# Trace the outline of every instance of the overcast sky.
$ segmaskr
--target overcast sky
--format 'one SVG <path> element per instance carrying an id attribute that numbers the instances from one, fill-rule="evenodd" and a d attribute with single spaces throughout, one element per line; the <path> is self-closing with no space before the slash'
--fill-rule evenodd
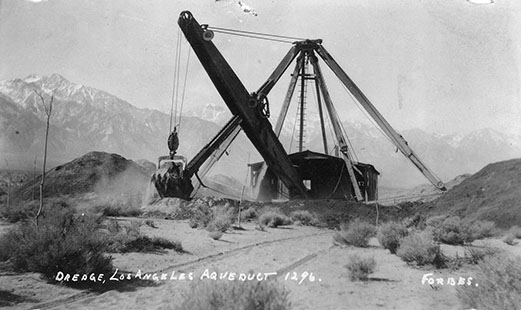
<path id="1" fill-rule="evenodd" d="M 178 29 L 176 21 L 181 10 L 190 10 L 199 22 L 221 27 L 309 38 L 323 38 L 324 45 L 394 127 L 400 130 L 416 127 L 439 133 L 466 133 L 477 129 L 489 127 L 508 133 L 521 133 L 520 69 L 521 65 L 521 0 L 497 0 L 491 5 L 476 5 L 464 0 L 336 0 L 332 1 L 286 0 L 243 0 L 245 4 L 255 9 L 256 16 L 243 12 L 236 0 L 218 0 L 175 1 L 85 0 L 0 0 L 0 80 L 21 78 L 33 73 L 44 75 L 59 73 L 71 81 L 105 90 L 137 106 L 168 111 L 171 100 L 174 58 Z M 228 60 L 250 92 L 260 86 L 292 45 L 216 34 L 214 42 Z M 208 103 L 224 105 L 199 63 L 192 57 L 185 104 L 189 110 Z M 365 118 L 330 73 L 326 74 L 333 98 L 343 120 L 357 120 Z M 279 108 L 288 78 L 280 82 L 269 98 L 274 116 Z"/>

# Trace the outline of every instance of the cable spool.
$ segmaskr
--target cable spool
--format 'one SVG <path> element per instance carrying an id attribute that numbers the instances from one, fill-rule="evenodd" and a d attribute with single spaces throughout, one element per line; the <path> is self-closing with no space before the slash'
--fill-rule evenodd
<path id="1" fill-rule="evenodd" d="M 214 32 L 210 30 L 206 30 L 204 31 L 202 36 L 205 41 L 211 41 L 214 37 Z"/>

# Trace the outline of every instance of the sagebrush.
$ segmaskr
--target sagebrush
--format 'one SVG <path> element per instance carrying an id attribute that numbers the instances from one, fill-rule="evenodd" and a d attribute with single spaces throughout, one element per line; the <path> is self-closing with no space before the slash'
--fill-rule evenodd
<path id="1" fill-rule="evenodd" d="M 107 251 L 114 253 L 143 252 L 164 252 L 165 249 L 172 249 L 178 252 L 184 252 L 181 242 L 175 240 L 171 240 L 155 236 L 151 237 L 144 235 L 141 231 L 141 227 L 144 222 L 134 220 L 125 225 L 121 225 L 115 220 L 109 220 L 106 225 L 107 229 L 110 233 L 105 235 L 105 242 L 107 246 Z"/>
<path id="2" fill-rule="evenodd" d="M 458 216 L 450 216 L 448 217 L 438 217 L 432 218 L 427 220 L 427 225 L 432 232 L 433 236 L 436 241 L 448 244 L 455 245 L 463 244 L 471 242 L 475 239 L 475 235 L 473 231 L 472 226 L 468 223 L 464 221 Z"/>
<path id="3" fill-rule="evenodd" d="M 350 279 L 353 281 L 368 281 L 368 276 L 374 272 L 376 265 L 376 260 L 372 257 L 361 257 L 357 254 L 353 254 L 348 257 L 348 263 L 344 266 L 348 271 Z"/>
<path id="4" fill-rule="evenodd" d="M 422 231 L 420 232 L 416 231 L 403 238 L 398 249 L 396 254 L 404 261 L 410 263 L 414 263 L 421 266 L 422 265 L 432 264 L 439 268 L 444 267 L 447 259 L 441 252 L 440 246 L 434 241 L 432 234 L 428 231 Z"/>
<path id="5" fill-rule="evenodd" d="M 341 224 L 341 230 L 333 236 L 335 242 L 342 244 L 348 245 L 352 245 L 358 247 L 367 247 L 369 243 L 370 238 L 376 236 L 376 227 L 373 225 L 357 219 L 347 224 Z"/>
<path id="6" fill-rule="evenodd" d="M 258 281 L 254 280 L 245 282 L 236 280 L 237 281 L 199 281 L 194 283 L 190 289 L 185 295 L 180 308 L 186 310 L 242 310 L 247 309 L 286 310 L 291 309 L 291 304 L 289 300 L 289 292 L 275 281 Z"/>
<path id="7" fill-rule="evenodd" d="M 496 232 L 496 227 L 495 223 L 491 221 L 477 220 L 473 222 L 472 222 L 471 226 L 472 236 L 473 234 L 473 239 L 478 240 L 480 239 L 492 237 Z"/>
<path id="8" fill-rule="evenodd" d="M 241 211 L 240 218 L 241 216 L 241 221 L 254 221 L 258 216 L 258 211 L 253 207 L 249 207 L 249 208 L 242 210 Z"/>
<path id="9" fill-rule="evenodd" d="M 70 207 L 61 203 L 46 207 L 40 218 L 38 227 L 32 220 L 23 223 L 0 238 L 0 246 L 2 250 L 2 259 L 10 261 L 15 270 L 23 271 L 38 272 L 50 280 L 59 271 L 72 274 L 108 273 L 112 271 L 112 258 L 104 254 L 106 247 L 103 237 L 99 230 L 101 223 L 101 217 L 90 214 L 78 215 L 74 214 Z"/>
<path id="10" fill-rule="evenodd" d="M 377 238 L 379 242 L 384 248 L 389 250 L 392 254 L 396 254 L 396 251 L 398 248 L 402 239 L 408 235 L 408 231 L 406 225 L 402 223 L 394 222 L 391 221 L 386 223 L 379 227 L 377 235 Z"/>
<path id="11" fill-rule="evenodd" d="M 318 219 L 317 215 L 307 210 L 298 210 L 290 213 L 290 217 L 292 221 L 297 222 L 297 221 L 306 226 L 316 226 L 320 224 L 320 220 Z"/>
<path id="12" fill-rule="evenodd" d="M 230 228 L 233 223 L 235 219 L 235 209 L 227 203 L 223 205 L 216 205 L 212 207 L 204 203 L 196 204 L 192 215 L 189 220 L 189 226 L 192 228 L 203 228 L 209 231 L 218 231 L 225 232 Z"/>
<path id="13" fill-rule="evenodd" d="M 457 291 L 458 297 L 465 308 L 505 310 L 518 309 L 521 304 L 521 257 L 511 257 L 503 255 L 489 256 L 479 263 L 477 272 L 473 278 L 472 285 L 458 286 Z"/>
<path id="14" fill-rule="evenodd" d="M 259 216 L 258 221 L 259 226 L 263 227 L 267 226 L 273 228 L 277 228 L 275 227 L 290 225 L 292 224 L 292 220 L 287 216 L 277 211 L 273 210 L 269 210 L 264 212 Z"/>
<path id="15" fill-rule="evenodd" d="M 225 205 L 226 206 L 212 208 L 212 216 L 209 222 L 205 229 L 211 232 L 214 231 L 226 232 L 229 228 L 230 229 L 234 220 L 234 209 L 229 207 Z"/>

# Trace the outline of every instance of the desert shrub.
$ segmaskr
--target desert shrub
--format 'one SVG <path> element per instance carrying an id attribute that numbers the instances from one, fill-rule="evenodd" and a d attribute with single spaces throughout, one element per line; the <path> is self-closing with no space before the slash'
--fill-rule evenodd
<path id="1" fill-rule="evenodd" d="M 0 209 L 0 217 L 4 218 L 7 222 L 13 223 L 29 219 L 33 220 L 35 217 L 39 207 L 39 201 L 34 200 L 32 201 L 21 201 L 9 204 L 9 208 L 5 203 Z M 48 206 L 61 207 L 71 209 L 73 208 L 66 197 L 59 197 L 57 198 L 44 198 L 44 207 L 43 212 Z"/>
<path id="2" fill-rule="evenodd" d="M 441 225 L 449 216 L 447 215 L 440 215 L 436 216 L 433 216 L 426 219 L 425 222 L 426 226 L 431 227 L 437 227 Z"/>
<path id="3" fill-rule="evenodd" d="M 465 258 L 467 258 L 468 262 L 472 264 L 477 264 L 481 261 L 487 257 L 497 254 L 499 250 L 497 249 L 492 248 L 488 247 L 482 247 L 466 246 L 465 249 Z"/>
<path id="4" fill-rule="evenodd" d="M 504 310 L 511 309 L 517 309 L 521 303 L 521 257 L 511 257 L 502 255 L 488 257 L 478 264 L 477 271 L 473 277 L 472 285 L 459 286 L 457 289 L 457 294 L 460 301 L 465 308 Z"/>
<path id="5" fill-rule="evenodd" d="M 294 222 L 299 221 L 302 225 L 311 226 L 317 226 L 320 222 L 317 216 L 306 210 L 297 210 L 299 211 L 294 211 L 290 213 L 290 216 L 291 220 L 296 221 Z"/>
<path id="6" fill-rule="evenodd" d="M 232 208 L 224 206 L 225 207 L 214 207 L 212 210 L 212 217 L 209 223 L 207 224 L 206 229 L 211 232 L 214 231 L 226 232 L 232 225 L 234 216 Z"/>
<path id="7" fill-rule="evenodd" d="M 193 208 L 192 213 L 189 219 L 189 226 L 192 228 L 205 228 L 209 224 L 213 217 L 213 212 L 209 205 L 204 203 L 198 203 L 193 205 Z"/>
<path id="8" fill-rule="evenodd" d="M 410 263 L 414 263 L 421 266 L 422 265 L 432 264 L 439 268 L 444 266 L 446 259 L 441 252 L 440 246 L 435 242 L 430 232 L 426 231 L 421 232 L 414 232 L 403 238 L 396 254 L 404 261 Z"/>
<path id="9" fill-rule="evenodd" d="M 416 228 L 419 230 L 424 230 L 426 226 L 426 218 L 422 215 L 420 213 L 416 213 L 414 216 L 406 218 L 402 221 L 402 224 L 407 228 Z"/>
<path id="10" fill-rule="evenodd" d="M 7 231 L 4 235 L 0 236 L 0 262 L 4 262 L 10 259 L 15 253 L 16 249 L 19 245 L 18 243 L 20 239 L 20 233 L 18 229 L 12 229 Z"/>
<path id="11" fill-rule="evenodd" d="M 241 221 L 251 221 L 255 220 L 258 216 L 258 214 L 257 210 L 253 207 L 248 207 L 250 208 L 241 211 Z"/>
<path id="12" fill-rule="evenodd" d="M 508 232 L 510 234 L 516 238 L 521 239 L 521 227 L 515 225 L 511 227 Z"/>
<path id="13" fill-rule="evenodd" d="M 223 235 L 223 232 L 218 230 L 214 230 L 216 231 L 210 231 L 209 233 L 209 237 L 215 240 L 219 240 Z"/>
<path id="14" fill-rule="evenodd" d="M 199 281 L 194 283 L 189 292 L 185 294 L 184 299 L 181 304 L 181 309 L 192 310 L 230 310 L 259 309 L 282 310 L 291 309 L 291 304 L 289 300 L 289 292 L 275 281 L 255 281 Z"/>
<path id="15" fill-rule="evenodd" d="M 474 237 L 473 230 L 470 224 L 465 222 L 457 216 L 451 216 L 446 218 L 441 221 L 437 221 L 438 219 L 434 221 L 428 222 L 428 224 L 432 229 L 434 240 L 440 242 L 448 244 L 455 245 L 467 243 L 471 242 L 475 239 Z"/>
<path id="16" fill-rule="evenodd" d="M 29 218 L 34 218 L 39 206 L 39 202 L 35 200 L 35 201 L 12 203 L 7 207 L 7 203 L 0 208 L 0 216 L 10 223 L 13 223 L 28 219 Z"/>
<path id="17" fill-rule="evenodd" d="M 503 239 L 503 242 L 511 246 L 519 244 L 518 243 L 516 240 L 516 239 L 513 234 L 508 233 Z"/>
<path id="18" fill-rule="evenodd" d="M 49 206 L 45 209 L 40 218 L 38 227 L 33 221 L 24 223 L 0 238 L 0 244 L 6 247 L 1 251 L 8 254 L 3 257 L 11 260 L 14 270 L 37 272 L 42 273 L 47 279 L 52 279 L 59 270 L 65 273 L 87 273 L 109 273 L 112 269 L 112 258 L 104 255 L 106 245 L 102 236 L 99 231 L 101 220 L 98 216 L 87 214 L 83 216 L 76 216 L 71 209 L 66 206 L 57 204 Z"/>
<path id="19" fill-rule="evenodd" d="M 150 237 L 142 234 L 141 227 L 143 222 L 139 221 L 131 221 L 128 225 L 123 226 L 123 230 L 121 228 L 115 233 L 105 235 L 105 241 L 107 245 L 107 251 L 113 253 L 144 252 L 159 252 L 165 249 L 173 249 L 178 252 L 184 252 L 180 242 L 159 237 Z"/>
<path id="20" fill-rule="evenodd" d="M 133 238 L 128 239 L 120 250 L 120 252 L 124 253 L 129 252 L 156 252 L 161 251 L 165 249 L 172 249 L 178 252 L 182 252 L 183 250 L 181 243 L 178 241 L 172 241 L 164 238 L 158 237 L 149 237 L 144 235 L 140 235 L 139 237 Z"/>
<path id="21" fill-rule="evenodd" d="M 376 261 L 373 257 L 369 258 L 363 258 L 355 254 L 349 255 L 349 260 L 345 267 L 348 271 L 350 279 L 353 281 L 368 281 L 368 275 L 373 273 L 375 269 L 376 265 Z"/>
<path id="22" fill-rule="evenodd" d="M 471 225 L 472 238 L 476 240 L 491 237 L 493 236 L 496 229 L 495 223 L 491 221 L 487 221 L 477 220 L 478 221 L 474 221 Z"/>
<path id="23" fill-rule="evenodd" d="M 266 211 L 259 216 L 258 221 L 259 225 L 262 226 L 269 226 L 267 227 L 275 228 L 279 226 L 291 225 L 292 223 L 291 219 L 287 216 L 276 211 Z"/>
<path id="24" fill-rule="evenodd" d="M 346 225 L 346 224 L 341 225 L 341 230 L 333 236 L 334 240 L 340 244 L 351 245 L 358 247 L 367 247 L 369 242 L 369 238 L 376 236 L 376 229 L 374 225 L 356 219 L 352 222 Z"/>
<path id="25" fill-rule="evenodd" d="M 389 222 L 382 225 L 379 229 L 377 234 L 377 238 L 379 242 L 385 249 L 389 249 L 392 254 L 396 254 L 396 251 L 398 248 L 402 239 L 408 235 L 407 227 L 403 224 L 395 222 Z"/>

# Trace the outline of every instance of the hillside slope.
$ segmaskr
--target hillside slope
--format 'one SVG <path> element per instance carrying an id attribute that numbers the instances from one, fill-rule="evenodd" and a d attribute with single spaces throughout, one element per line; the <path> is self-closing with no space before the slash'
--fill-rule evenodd
<path id="1" fill-rule="evenodd" d="M 153 170 L 116 154 L 111 154 L 103 152 L 90 152 L 65 164 L 58 166 L 47 172 L 44 190 L 44 197 L 56 197 L 62 195 L 74 195 L 95 192 L 99 194 L 119 194 L 128 195 L 141 194 L 145 191 Z M 18 199 L 26 200 L 31 199 L 35 188 L 37 193 L 40 180 L 39 177 L 28 182 L 14 192 L 14 196 Z"/>
<path id="2" fill-rule="evenodd" d="M 439 214 L 452 214 L 471 219 L 480 219 L 493 221 L 500 227 L 508 227 L 514 225 L 521 225 L 521 159 L 513 159 L 490 164 L 468 178 L 441 197 L 433 202 L 432 213 Z"/>

